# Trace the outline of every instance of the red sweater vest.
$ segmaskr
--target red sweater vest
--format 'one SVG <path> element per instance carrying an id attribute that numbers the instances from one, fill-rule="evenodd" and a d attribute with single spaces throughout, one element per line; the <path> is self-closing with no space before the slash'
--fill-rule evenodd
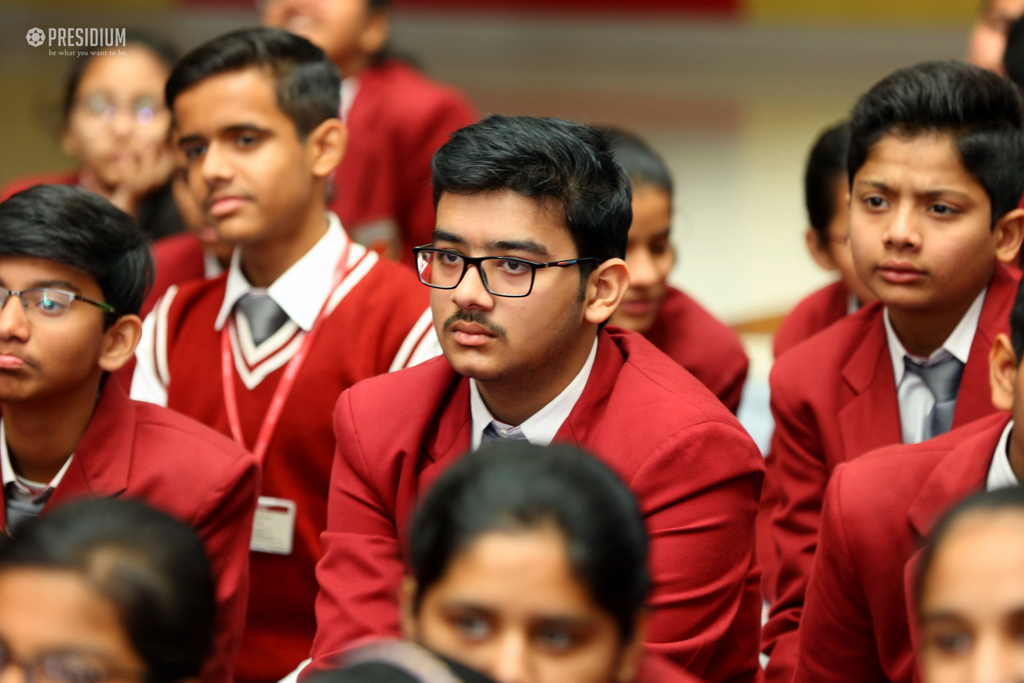
<path id="1" fill-rule="evenodd" d="M 314 604 L 318 588 L 313 570 L 322 553 L 319 536 L 326 526 L 327 495 L 335 444 L 332 423 L 334 405 L 341 392 L 359 381 L 387 371 L 401 345 L 428 305 L 427 291 L 407 268 L 381 260 L 347 293 L 326 320 L 295 381 L 266 454 L 261 495 L 292 500 L 297 504 L 293 552 L 288 556 L 251 552 L 251 587 L 246 628 L 236 671 L 237 681 L 277 681 L 308 657 L 315 629 Z M 167 319 L 168 406 L 231 436 L 221 378 L 221 333 L 213 328 L 225 293 L 226 275 L 212 280 L 186 283 L 174 296 Z M 252 448 L 276 388 L 287 364 L 269 374 L 250 391 L 233 369 L 239 416 L 246 447 Z"/>

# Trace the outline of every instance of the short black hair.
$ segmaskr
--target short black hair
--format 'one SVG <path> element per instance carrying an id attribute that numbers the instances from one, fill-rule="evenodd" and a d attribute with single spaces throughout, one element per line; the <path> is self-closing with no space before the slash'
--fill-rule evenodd
<path id="1" fill-rule="evenodd" d="M 506 190 L 540 200 L 549 198 L 558 202 L 563 210 L 566 223 L 580 257 L 595 257 L 601 261 L 625 257 L 628 233 L 632 218 L 630 180 L 615 161 L 607 141 L 601 133 L 593 127 L 554 118 L 516 117 L 493 115 L 457 131 L 435 153 L 432 160 L 433 198 L 435 209 L 443 193 L 466 195 Z M 586 275 L 593 270 L 593 262 L 581 264 L 581 274 Z"/>
<path id="2" fill-rule="evenodd" d="M 8 545 L 0 551 L 0 572 L 11 569 L 40 569 L 73 571 L 114 605 L 132 645 L 147 666 L 146 683 L 172 683 L 197 676 L 210 650 L 214 629 L 216 608 L 213 577 L 202 543 L 188 526 L 141 503 L 126 499 L 103 499 L 74 502 L 19 527 Z"/>
<path id="3" fill-rule="evenodd" d="M 671 199 L 674 191 L 674 182 L 670 171 L 663 158 L 638 135 L 613 127 L 599 129 L 607 141 L 617 163 L 623 168 L 633 187 L 645 185 L 665 192 Z"/>
<path id="4" fill-rule="evenodd" d="M 1024 88 L 1024 16 L 1015 21 L 1011 27 L 1007 36 L 1007 43 L 1003 59 L 1003 65 L 1010 79 L 1020 88 Z"/>
<path id="5" fill-rule="evenodd" d="M 1009 326 L 1012 345 L 1019 365 L 1024 355 L 1024 280 L 1018 288 L 1015 301 L 1010 313 Z"/>
<path id="6" fill-rule="evenodd" d="M 972 512 L 985 511 L 992 513 L 1008 510 L 1013 510 L 1024 513 L 1024 488 L 1016 486 L 990 491 L 980 491 L 962 500 L 944 514 L 932 529 L 917 565 L 914 587 L 915 604 L 919 611 L 924 595 L 924 587 L 938 551 L 957 522 Z"/>
<path id="7" fill-rule="evenodd" d="M 165 94 L 167 105 L 171 109 L 178 95 L 209 78 L 220 74 L 254 68 L 267 70 L 275 78 L 277 105 L 294 123 L 301 141 L 315 129 L 325 121 L 339 116 L 341 80 L 337 69 L 320 49 L 304 38 L 280 29 L 268 28 L 250 28 L 222 35 L 198 47 L 189 53 L 176 65 L 169 78 Z"/>
<path id="8" fill-rule="evenodd" d="M 121 315 L 138 314 L 153 281 L 153 264 L 146 238 L 132 218 L 105 199 L 78 187 L 66 185 L 38 185 L 13 195 L 0 205 L 0 256 L 41 258 L 78 269 L 93 277 L 102 291 L 106 303 L 114 307 L 115 312 L 107 314 L 108 326 Z"/>
<path id="9" fill-rule="evenodd" d="M 442 474 L 420 503 L 409 526 L 409 561 L 417 584 L 413 608 L 418 611 L 423 594 L 442 578 L 455 557 L 487 532 L 530 530 L 552 525 L 565 537 L 569 559 L 576 576 L 587 588 L 594 600 L 616 620 L 622 643 L 632 638 L 635 620 L 652 585 L 648 569 L 648 541 L 639 507 L 628 489 L 608 467 L 590 455 L 568 445 L 538 446 L 522 441 L 495 443 L 465 456 Z"/>
<path id="10" fill-rule="evenodd" d="M 126 30 L 125 43 L 125 48 L 138 47 L 143 47 L 158 59 L 169 71 L 173 68 L 179 57 L 179 51 L 172 43 L 160 36 L 136 29 Z M 75 104 L 78 86 L 88 66 L 95 57 L 98 51 L 90 51 L 90 53 L 74 59 L 71 63 L 66 73 L 61 104 L 61 123 L 63 127 L 67 126 L 71 111 Z"/>
<path id="11" fill-rule="evenodd" d="M 840 198 L 836 193 L 841 179 L 845 179 L 847 171 L 847 155 L 850 142 L 851 130 L 849 121 L 845 120 L 824 130 L 816 140 L 808 157 L 804 177 L 805 202 L 810 224 L 821 246 L 827 246 L 829 242 L 828 228 L 839 208 Z"/>
<path id="12" fill-rule="evenodd" d="M 885 135 L 909 137 L 935 133 L 951 136 L 965 170 L 985 189 L 991 204 L 991 223 L 993 228 L 999 219 L 1018 206 L 1024 193 L 1024 106 L 1019 92 L 1009 81 L 979 67 L 956 61 L 933 61 L 897 71 L 880 82 L 859 99 L 852 112 L 848 170 L 850 183 L 867 158 L 873 146 Z"/>

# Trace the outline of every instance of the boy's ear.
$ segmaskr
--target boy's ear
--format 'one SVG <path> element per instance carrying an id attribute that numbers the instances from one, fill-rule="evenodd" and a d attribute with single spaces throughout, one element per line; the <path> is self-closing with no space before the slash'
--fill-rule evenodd
<path id="1" fill-rule="evenodd" d="M 629 272 L 624 259 L 615 258 L 604 261 L 590 274 L 586 292 L 584 318 L 589 322 L 595 324 L 601 324 L 610 318 L 617 308 L 629 285 Z"/>
<path id="2" fill-rule="evenodd" d="M 360 54 L 370 56 L 377 54 L 384 48 L 390 33 L 390 13 L 385 10 L 371 11 L 365 26 L 358 37 Z"/>
<path id="3" fill-rule="evenodd" d="M 809 253 L 818 266 L 827 271 L 831 271 L 838 270 L 838 266 L 833 257 L 828 243 L 822 245 L 817 232 L 813 228 L 809 228 L 805 234 L 806 245 Z"/>
<path id="4" fill-rule="evenodd" d="M 321 178 L 327 178 L 334 170 L 342 159 L 347 145 L 348 135 L 347 127 L 340 119 L 332 118 L 323 122 L 307 136 L 306 145 L 307 153 L 310 157 L 311 167 L 314 177 Z"/>
<path id="5" fill-rule="evenodd" d="M 138 315 L 131 314 L 122 316 L 115 321 L 104 333 L 104 342 L 101 355 L 98 364 L 104 371 L 112 373 L 118 371 L 133 357 L 135 349 L 141 338 L 142 330 L 142 321 Z"/>
<path id="6" fill-rule="evenodd" d="M 996 244 L 996 259 L 1002 263 L 1016 263 L 1024 235 L 1024 209 L 1017 208 L 1004 215 L 996 224 L 993 231 L 997 239 Z"/>
<path id="7" fill-rule="evenodd" d="M 1001 332 L 994 340 L 989 355 L 991 397 L 993 406 L 1000 411 L 1013 411 L 1014 397 L 1014 389 L 1016 384 L 1018 369 L 1018 361 L 1009 336 Z"/>

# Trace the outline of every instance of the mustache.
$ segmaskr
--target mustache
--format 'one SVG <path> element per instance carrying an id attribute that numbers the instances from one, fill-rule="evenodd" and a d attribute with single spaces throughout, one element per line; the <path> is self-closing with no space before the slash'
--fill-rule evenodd
<path id="1" fill-rule="evenodd" d="M 446 320 L 443 325 L 443 329 L 446 331 L 456 322 L 464 322 L 477 324 L 483 327 L 500 339 L 504 340 L 508 337 L 505 328 L 492 322 L 482 313 L 478 311 L 470 311 L 460 309 Z"/>

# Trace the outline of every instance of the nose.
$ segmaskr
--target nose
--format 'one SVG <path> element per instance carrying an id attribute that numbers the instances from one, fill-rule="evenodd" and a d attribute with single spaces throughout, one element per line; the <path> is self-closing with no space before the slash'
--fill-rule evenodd
<path id="1" fill-rule="evenodd" d="M 469 310 L 491 310 L 494 305 L 494 296 L 486 290 L 479 267 L 470 265 L 467 269 L 460 283 L 451 292 L 451 299 L 460 309 Z"/>
<path id="2" fill-rule="evenodd" d="M 661 276 L 654 258 L 649 249 L 643 248 L 634 248 L 627 252 L 626 264 L 630 275 L 630 286 L 643 289 L 656 285 L 660 281 Z"/>
<path id="3" fill-rule="evenodd" d="M 912 207 L 901 207 L 893 216 L 886 229 L 885 238 L 886 246 L 898 250 L 915 250 L 921 247 L 921 237 L 916 216 Z"/>
<path id="4" fill-rule="evenodd" d="M 979 637 L 971 656 L 968 680 L 971 683 L 1008 683 L 1019 680 L 1021 672 L 1012 670 L 1014 659 L 1007 650 L 1011 646 L 1001 642 L 1001 639 L 993 634 L 984 634 Z"/>
<path id="5" fill-rule="evenodd" d="M 207 187 L 211 189 L 230 181 L 233 176 L 233 169 L 221 145 L 215 141 L 210 143 L 203 155 L 200 170 L 200 174 Z"/>
<path id="6" fill-rule="evenodd" d="M 30 329 L 20 297 L 8 296 L 0 311 L 0 339 L 9 340 L 27 341 Z"/>
<path id="7" fill-rule="evenodd" d="M 496 657 L 491 673 L 494 680 L 498 683 L 530 683 L 531 679 L 529 662 L 528 639 L 526 634 L 512 632 L 505 634 L 499 642 Z"/>

